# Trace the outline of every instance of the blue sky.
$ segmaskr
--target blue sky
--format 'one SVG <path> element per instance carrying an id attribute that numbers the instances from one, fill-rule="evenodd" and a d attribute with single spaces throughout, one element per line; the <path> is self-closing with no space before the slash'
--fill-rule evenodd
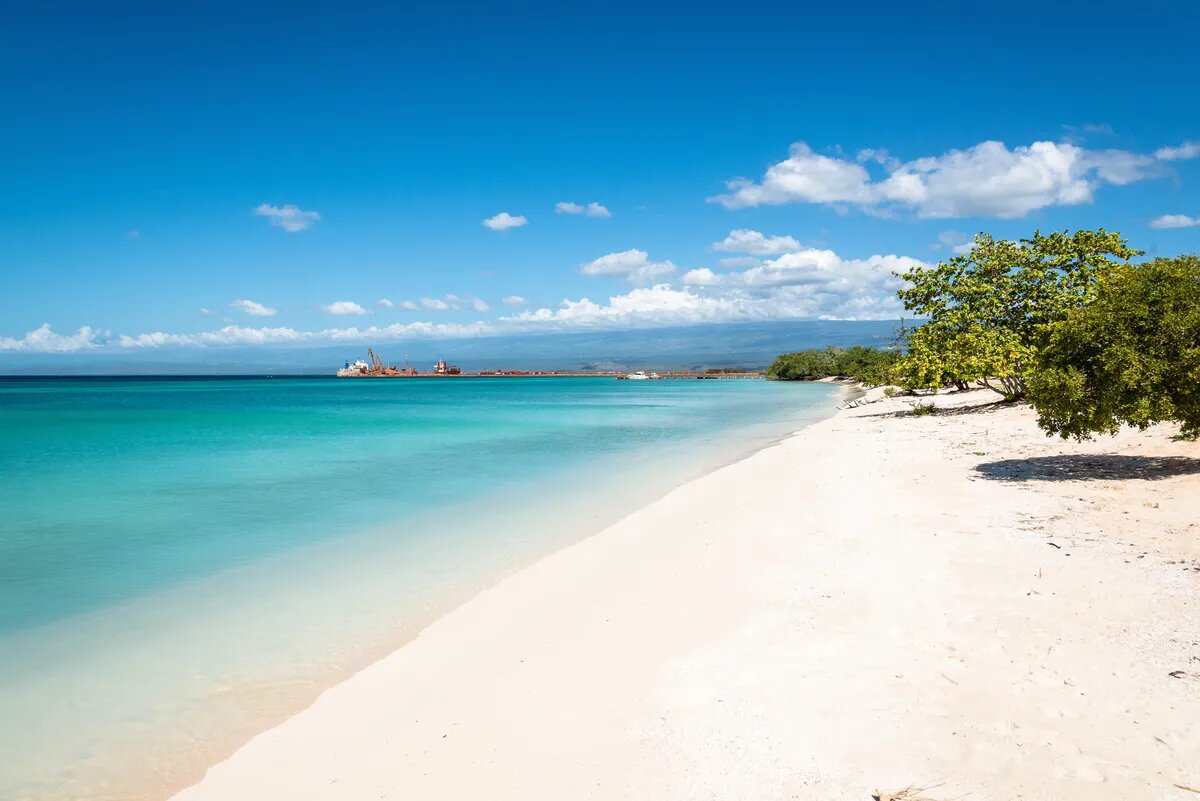
<path id="1" fill-rule="evenodd" d="M 1200 14 L 1194 3 L 820 4 L 428 3 L 369 8 L 347 4 L 149 4 L 45 2 L 0 6 L 0 261 L 0 352 L 207 350 L 228 344 L 272 347 L 774 319 L 895 317 L 893 268 L 946 257 L 978 230 L 1015 238 L 1038 228 L 1108 227 L 1154 255 L 1197 251 L 1199 241 L 1200 127 L 1194 47 Z M 497 231 L 483 223 L 502 213 L 525 223 Z M 580 213 L 555 212 L 559 203 L 577 204 Z"/>

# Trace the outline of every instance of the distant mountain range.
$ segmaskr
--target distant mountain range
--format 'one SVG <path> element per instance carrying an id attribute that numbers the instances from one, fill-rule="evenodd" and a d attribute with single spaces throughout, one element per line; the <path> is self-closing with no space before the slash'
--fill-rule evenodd
<path id="1" fill-rule="evenodd" d="M 350 344 L 315 348 L 249 347 L 169 348 L 142 351 L 111 349 L 61 354 L 0 353 L 0 374 L 15 375 L 156 374 L 331 374 L 346 361 L 364 357 L 370 344 L 386 362 L 402 365 L 407 353 L 410 364 L 428 370 L 440 357 L 469 371 L 498 368 L 547 370 L 702 369 L 713 367 L 764 368 L 778 353 L 828 345 L 889 345 L 900 321 L 792 321 L 780 322 L 716 324 L 669 328 L 612 331 Z"/>

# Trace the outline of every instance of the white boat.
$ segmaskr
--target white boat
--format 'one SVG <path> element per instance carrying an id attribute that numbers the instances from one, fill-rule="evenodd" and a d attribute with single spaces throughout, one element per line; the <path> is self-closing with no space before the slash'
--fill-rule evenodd
<path id="1" fill-rule="evenodd" d="M 339 377 L 358 376 L 367 375 L 370 369 L 370 365 L 364 360 L 358 359 L 352 365 L 348 360 L 344 367 L 338 370 L 336 374 Z"/>
<path id="2" fill-rule="evenodd" d="M 643 371 L 637 371 L 624 376 L 629 380 L 647 380 L 660 378 L 657 373 L 648 374 Z"/>

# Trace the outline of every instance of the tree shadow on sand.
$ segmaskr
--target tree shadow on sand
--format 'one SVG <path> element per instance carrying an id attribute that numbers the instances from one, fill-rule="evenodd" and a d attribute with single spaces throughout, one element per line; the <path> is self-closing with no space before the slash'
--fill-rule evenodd
<path id="1" fill-rule="evenodd" d="M 970 405 L 935 408 L 928 416 L 939 417 L 947 417 L 982 414 L 989 414 L 1014 405 L 1012 401 L 1002 400 L 997 401 Z M 913 416 L 912 408 L 860 415 L 864 418 L 901 418 Z M 918 402 L 923 401 L 918 395 Z"/>
<path id="2" fill-rule="evenodd" d="M 1200 459 L 1178 456 L 1090 455 L 1079 454 L 1001 460 L 979 464 L 975 471 L 988 480 L 1011 481 L 1067 481 L 1090 480 L 1159 480 L 1177 476 L 1200 474 Z"/>

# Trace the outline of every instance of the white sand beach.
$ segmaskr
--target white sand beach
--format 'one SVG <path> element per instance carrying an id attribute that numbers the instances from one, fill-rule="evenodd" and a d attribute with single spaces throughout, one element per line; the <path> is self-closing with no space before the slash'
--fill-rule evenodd
<path id="1" fill-rule="evenodd" d="M 687 484 L 601 533 L 513 574 L 431 625 L 418 638 L 323 695 L 311 707 L 248 743 L 175 799 L 182 801 L 425 799 L 860 799 L 914 785 L 934 799 L 1196 799 L 1200 790 L 1200 444 L 1171 441 L 1167 427 L 1079 445 L 1045 438 L 1028 408 L 989 405 L 997 396 L 982 391 L 939 396 L 936 416 L 897 416 L 910 408 L 906 399 L 885 399 L 836 415 L 746 459 Z"/>

